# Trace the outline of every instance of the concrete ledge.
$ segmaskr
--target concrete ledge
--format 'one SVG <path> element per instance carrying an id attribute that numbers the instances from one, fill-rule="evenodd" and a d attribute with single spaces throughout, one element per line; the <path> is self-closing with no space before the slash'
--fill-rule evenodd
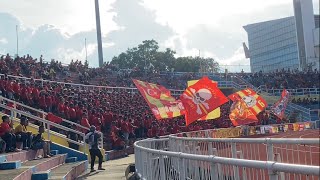
<path id="1" fill-rule="evenodd" d="M 68 163 L 77 162 L 77 157 L 70 157 L 66 159 L 65 163 Z"/>
<path id="2" fill-rule="evenodd" d="M 1 154 L 0 157 L 0 163 L 8 161 L 19 161 L 23 162 L 35 159 L 37 156 L 39 154 L 43 152 L 42 150 L 35 151 L 33 150 L 28 150 L 30 151 L 25 151 L 9 153 Z"/>
<path id="3" fill-rule="evenodd" d="M 88 160 L 85 161 L 65 164 L 56 168 L 51 170 L 52 174 L 50 180 L 73 180 L 77 178 L 82 174 L 87 171 L 88 167 Z"/>
<path id="4" fill-rule="evenodd" d="M 49 152 L 53 155 L 58 155 L 59 153 L 59 151 L 57 150 L 52 150 Z"/>
<path id="5" fill-rule="evenodd" d="M 14 178 L 14 180 L 24 180 L 31 179 L 32 175 L 36 172 L 43 171 L 47 171 L 64 163 L 67 155 L 65 154 L 63 155 L 58 155 L 48 159 L 44 161 L 42 161 L 37 164 L 33 166 L 23 166 L 21 167 L 27 169 L 21 173 Z M 32 163 L 32 161 L 29 162 Z M 41 160 L 43 160 L 42 158 Z M 35 161 L 37 161 L 36 159 Z"/>
<path id="6" fill-rule="evenodd" d="M 9 161 L 1 163 L 0 164 L 0 170 L 6 170 L 13 169 L 17 169 L 21 167 L 21 161 Z"/>
<path id="7" fill-rule="evenodd" d="M 43 171 L 35 173 L 32 174 L 31 180 L 46 180 L 50 178 L 51 174 L 50 170 L 46 171 Z"/>
<path id="8" fill-rule="evenodd" d="M 106 161 L 111 160 L 112 160 L 125 157 L 130 154 L 133 154 L 134 152 L 134 148 L 132 147 L 128 147 L 127 149 L 123 150 L 115 150 L 107 151 L 105 157 L 106 155 Z"/>

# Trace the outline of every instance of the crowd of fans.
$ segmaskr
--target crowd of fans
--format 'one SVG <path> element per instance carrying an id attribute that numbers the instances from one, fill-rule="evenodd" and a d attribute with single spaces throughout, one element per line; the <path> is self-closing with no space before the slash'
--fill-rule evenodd
<path id="1" fill-rule="evenodd" d="M 156 120 L 142 96 L 138 93 L 130 93 L 125 90 L 121 90 L 109 92 L 107 88 L 94 88 L 67 86 L 52 82 L 41 82 L 32 80 L 19 80 L 6 76 L 2 76 L 0 80 L 0 87 L 1 95 L 32 107 L 40 109 L 49 113 L 47 118 L 52 121 L 74 128 L 72 125 L 63 122 L 59 117 L 78 123 L 88 128 L 92 125 L 96 126 L 98 130 L 104 133 L 105 145 L 105 149 L 123 149 L 126 145 L 130 145 L 135 139 L 139 138 L 163 136 L 174 133 L 191 131 L 221 127 L 228 127 L 232 126 L 231 122 L 228 117 L 231 104 L 227 103 L 221 107 L 221 117 L 215 120 L 202 121 L 198 121 L 186 127 L 184 118 L 183 116 L 159 121 Z M 119 73 L 119 69 L 115 66 L 107 64 L 102 68 L 88 68 L 87 64 L 77 60 L 71 62 L 69 66 L 63 66 L 60 62 L 53 60 L 49 63 L 45 63 L 42 56 L 37 60 L 28 55 L 23 57 L 18 57 L 13 59 L 9 55 L 0 57 L 0 73 L 35 78 L 41 78 L 54 80 L 61 79 L 60 76 L 65 81 L 71 81 L 65 77 L 70 77 L 72 73 L 77 75 L 78 79 L 81 83 L 88 84 L 96 79 L 102 85 L 115 86 L 134 87 L 131 78 L 139 78 L 137 79 L 164 85 L 170 88 L 177 89 L 181 89 L 185 88 L 186 81 L 197 78 L 194 73 L 189 73 L 179 76 L 165 75 L 165 77 L 161 76 L 157 73 L 150 73 L 142 72 L 136 69 Z M 249 80 L 252 84 L 257 85 L 265 82 L 268 87 L 282 88 L 290 85 L 295 78 L 301 84 L 294 87 L 305 87 L 313 84 L 309 81 L 309 77 L 318 78 L 318 72 L 311 72 L 306 77 L 301 74 L 288 74 L 282 75 L 278 73 L 269 76 L 258 73 L 252 75 L 242 74 L 243 78 Z M 269 117 L 268 113 L 263 112 L 258 117 L 261 124 L 267 124 Z M 76 134 L 68 132 L 60 132 L 65 134 L 77 142 L 79 138 Z M 71 143 L 70 148 L 79 149 L 77 145 Z M 290 78 L 284 83 L 285 75 Z M 83 128 L 78 131 L 87 132 Z M 319 88 L 319 83 L 313 83 Z M 270 81 L 273 77 L 276 81 Z M 15 107 L 23 109 L 22 107 Z"/>
<path id="2" fill-rule="evenodd" d="M 267 89 L 281 89 L 285 88 L 288 89 L 309 88 L 319 88 L 320 86 L 319 77 L 319 73 L 317 69 L 313 71 L 310 70 L 306 72 L 296 71 L 289 71 L 291 70 L 286 71 L 284 70 L 271 73 L 262 73 L 262 72 L 251 74 L 247 74 L 243 73 L 242 72 L 241 77 L 245 79 L 255 86 L 257 87 L 262 86 L 260 85 L 266 86 Z"/>

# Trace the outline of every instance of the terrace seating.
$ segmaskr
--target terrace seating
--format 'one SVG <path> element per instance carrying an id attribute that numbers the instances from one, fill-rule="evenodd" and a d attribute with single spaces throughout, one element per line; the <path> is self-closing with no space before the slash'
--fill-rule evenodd
<path id="1" fill-rule="evenodd" d="M 59 150 L 53 150 L 52 152 L 55 156 L 48 158 L 39 158 L 39 154 L 42 152 L 37 152 L 33 150 L 28 151 L 24 151 L 12 153 L 2 154 L 0 156 L 0 180 L 13 180 L 11 179 L 19 180 L 26 180 L 30 179 L 35 180 L 60 179 L 74 179 L 84 172 L 86 171 L 88 162 L 87 160 L 68 163 L 70 159 L 77 159 L 73 157 L 70 157 L 66 154 L 59 154 Z"/>

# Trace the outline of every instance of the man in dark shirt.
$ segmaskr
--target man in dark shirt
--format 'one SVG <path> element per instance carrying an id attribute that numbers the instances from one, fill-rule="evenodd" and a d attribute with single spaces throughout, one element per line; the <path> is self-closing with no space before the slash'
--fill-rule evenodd
<path id="1" fill-rule="evenodd" d="M 96 155 L 99 159 L 99 163 L 98 170 L 105 170 L 102 166 L 103 157 L 100 150 L 98 146 L 98 141 L 101 137 L 101 135 L 96 131 L 96 127 L 95 126 L 91 126 L 88 134 L 86 134 L 85 141 L 85 142 L 89 144 L 89 149 L 91 161 L 91 172 L 94 172 L 94 166 Z"/>

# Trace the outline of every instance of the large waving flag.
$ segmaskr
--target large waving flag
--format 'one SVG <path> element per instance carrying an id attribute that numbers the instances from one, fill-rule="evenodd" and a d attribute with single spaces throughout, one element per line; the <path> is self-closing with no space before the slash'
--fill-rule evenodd
<path id="1" fill-rule="evenodd" d="M 236 126 L 248 124 L 256 122 L 258 122 L 258 120 L 257 118 L 247 106 L 246 103 L 239 98 L 234 100 L 232 105 L 230 108 L 230 112 L 229 117 L 234 126 Z"/>
<path id="2" fill-rule="evenodd" d="M 232 107 L 231 105 L 229 117 L 232 122 L 234 126 L 249 124 L 255 122 L 259 121 L 258 120 L 256 116 L 259 113 L 267 107 L 267 104 L 265 100 L 256 93 L 256 92 L 251 89 L 244 89 L 228 96 L 233 102 Z"/>
<path id="3" fill-rule="evenodd" d="M 272 106 L 271 110 L 278 118 L 283 119 L 285 112 L 285 110 L 289 101 L 289 97 L 290 95 L 288 91 L 284 89 L 282 92 L 280 99 Z"/>
<path id="4" fill-rule="evenodd" d="M 254 91 L 252 89 L 249 88 L 242 90 L 228 96 L 233 102 L 235 100 L 233 99 L 238 99 L 239 96 L 241 100 L 245 102 L 247 106 L 252 112 L 255 115 L 259 114 L 262 111 L 267 107 L 267 104 L 265 100 Z"/>
<path id="5" fill-rule="evenodd" d="M 170 118 L 180 116 L 184 114 L 184 108 L 180 100 L 177 100 L 171 96 L 171 94 L 169 90 L 162 86 L 154 84 L 133 79 L 133 81 L 137 88 L 140 92 L 148 104 L 157 120 L 168 118 Z"/>
<path id="6" fill-rule="evenodd" d="M 180 97 L 186 112 L 185 113 L 186 124 L 187 126 L 193 122 L 205 116 L 212 111 L 223 104 L 227 102 L 228 102 L 228 100 L 220 90 L 217 86 L 215 82 L 214 84 L 208 77 L 203 77 L 203 78 L 193 85 L 189 86 Z"/>
<path id="7" fill-rule="evenodd" d="M 215 109 L 206 115 L 202 117 L 199 119 L 197 120 L 212 120 L 220 117 L 221 111 L 220 112 L 220 107 L 219 107 Z M 199 81 L 200 80 L 191 80 L 187 82 L 188 87 L 193 85 Z M 213 81 L 212 82 L 217 86 L 217 82 Z"/>

